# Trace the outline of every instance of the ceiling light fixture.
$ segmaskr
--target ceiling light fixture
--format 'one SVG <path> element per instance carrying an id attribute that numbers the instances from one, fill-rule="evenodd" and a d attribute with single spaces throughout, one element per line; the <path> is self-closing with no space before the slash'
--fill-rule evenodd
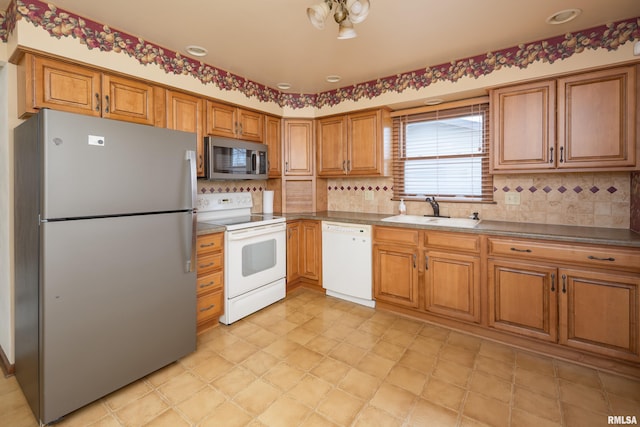
<path id="1" fill-rule="evenodd" d="M 287 90 L 291 88 L 292 86 L 291 84 L 284 82 L 277 84 L 277 88 L 281 90 Z"/>
<path id="2" fill-rule="evenodd" d="M 370 7 L 370 0 L 323 0 L 322 2 L 307 8 L 307 14 L 312 25 L 318 29 L 323 29 L 325 22 L 331 11 L 335 10 L 333 17 L 335 22 L 339 24 L 338 39 L 347 39 L 357 37 L 353 24 L 357 24 L 363 22 L 368 15 Z"/>
<path id="3" fill-rule="evenodd" d="M 337 75 L 330 75 L 326 77 L 326 81 L 330 83 L 336 83 L 340 81 L 341 79 L 341 77 Z"/>
<path id="4" fill-rule="evenodd" d="M 190 55 L 198 57 L 202 57 L 206 56 L 208 52 L 206 48 L 200 46 L 194 45 L 190 45 L 185 48 L 186 53 L 190 54 Z"/>
<path id="5" fill-rule="evenodd" d="M 582 9 L 572 8 L 573 9 L 568 9 L 557 12 L 553 14 L 546 19 L 546 23 L 554 25 L 561 24 L 568 22 L 574 19 L 582 13 Z"/>

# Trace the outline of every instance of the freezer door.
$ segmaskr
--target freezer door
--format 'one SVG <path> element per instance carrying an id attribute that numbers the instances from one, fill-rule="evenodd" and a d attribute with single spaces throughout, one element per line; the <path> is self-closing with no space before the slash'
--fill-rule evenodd
<path id="1" fill-rule="evenodd" d="M 43 159 L 43 194 L 42 219 L 81 217 L 130 213 L 170 211 L 193 208 L 189 154 L 196 151 L 196 134 L 51 110 L 44 110 L 39 113 Z"/>
<path id="2" fill-rule="evenodd" d="M 185 272 L 185 260 L 189 254 L 191 218 L 189 213 L 106 218 L 44 223 L 42 229 L 41 325 L 41 420 L 46 423 L 89 403 L 194 351 L 196 344 L 196 272 Z"/>

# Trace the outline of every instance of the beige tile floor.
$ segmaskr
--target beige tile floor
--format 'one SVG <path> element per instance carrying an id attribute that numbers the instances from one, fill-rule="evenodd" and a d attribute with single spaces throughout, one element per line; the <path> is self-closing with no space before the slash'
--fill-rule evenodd
<path id="1" fill-rule="evenodd" d="M 57 425 L 62 426 L 378 426 L 607 426 L 607 415 L 635 415 L 640 423 L 640 382 L 527 352 L 379 310 L 374 310 L 302 289 L 293 293 L 284 300 L 230 326 L 220 326 L 200 335 L 197 352 L 63 418 Z M 37 425 L 14 378 L 0 379 L 0 426 L 20 427 Z"/>

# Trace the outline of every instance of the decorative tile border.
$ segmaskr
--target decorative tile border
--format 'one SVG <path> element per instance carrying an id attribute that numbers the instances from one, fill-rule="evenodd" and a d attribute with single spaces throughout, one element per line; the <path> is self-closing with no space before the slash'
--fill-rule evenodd
<path id="1" fill-rule="evenodd" d="M 377 185 L 375 187 L 370 185 L 366 186 L 362 186 L 353 185 L 355 186 L 347 185 L 346 187 L 342 185 L 340 186 L 334 185 L 336 186 L 328 186 L 328 191 L 349 191 L 353 190 L 354 192 L 359 190 L 362 191 L 368 190 L 371 191 L 375 190 L 376 191 L 388 191 L 392 192 L 394 187 L 385 185 L 381 187 Z"/>
<path id="2" fill-rule="evenodd" d="M 506 193 L 511 191 L 520 192 L 525 191 L 521 186 L 511 189 L 507 186 L 504 186 L 501 190 Z M 598 186 L 593 186 L 587 189 L 587 190 L 594 194 L 602 190 Z M 570 190 L 563 185 L 562 185 L 555 189 L 562 194 Z M 618 191 L 617 187 L 611 186 L 605 190 L 611 194 L 612 194 Z M 586 190 L 581 187 L 577 186 L 571 190 L 578 194 Z M 552 187 L 546 186 L 540 189 L 546 193 L 554 191 Z M 539 190 L 536 186 L 532 186 L 527 189 L 532 193 L 534 193 Z M 494 187 L 494 193 L 499 191 L 498 188 Z"/>
<path id="3" fill-rule="evenodd" d="M 249 186 L 245 187 L 239 186 L 241 187 L 235 186 L 231 187 L 227 186 L 217 186 L 213 185 L 207 186 L 205 185 L 198 191 L 203 194 L 210 193 L 234 193 L 241 192 L 239 193 L 246 192 L 261 192 L 265 189 L 261 186 Z"/>
<path id="4" fill-rule="evenodd" d="M 362 99 L 371 99 L 390 92 L 401 93 L 409 89 L 418 90 L 440 81 L 455 82 L 464 77 L 476 78 L 487 75 L 502 68 L 526 68 L 533 63 L 542 61 L 551 64 L 587 50 L 605 49 L 611 51 L 628 42 L 640 39 L 640 17 L 630 19 L 513 47 L 433 66 L 316 94 L 288 94 L 181 55 L 177 52 L 171 51 L 132 35 L 112 29 L 108 26 L 81 17 L 39 0 L 12 0 L 6 12 L 0 12 L 0 39 L 6 43 L 9 34 L 14 30 L 16 21 L 22 19 L 46 30 L 54 38 L 70 37 L 78 39 L 90 49 L 121 52 L 135 58 L 142 64 L 155 64 L 169 73 L 193 76 L 204 84 L 213 84 L 220 89 L 239 91 L 249 98 L 255 98 L 263 102 L 273 102 L 292 109 L 333 106 L 346 101 L 356 102 Z"/>

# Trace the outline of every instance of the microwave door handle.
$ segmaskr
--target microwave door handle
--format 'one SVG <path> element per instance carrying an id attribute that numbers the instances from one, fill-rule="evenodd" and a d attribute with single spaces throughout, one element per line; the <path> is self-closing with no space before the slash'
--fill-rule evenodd
<path id="1" fill-rule="evenodd" d="M 251 167 L 252 167 L 251 172 L 253 174 L 258 174 L 259 170 L 259 157 L 257 151 L 255 151 L 255 150 L 251 152 L 251 158 L 252 162 Z"/>

